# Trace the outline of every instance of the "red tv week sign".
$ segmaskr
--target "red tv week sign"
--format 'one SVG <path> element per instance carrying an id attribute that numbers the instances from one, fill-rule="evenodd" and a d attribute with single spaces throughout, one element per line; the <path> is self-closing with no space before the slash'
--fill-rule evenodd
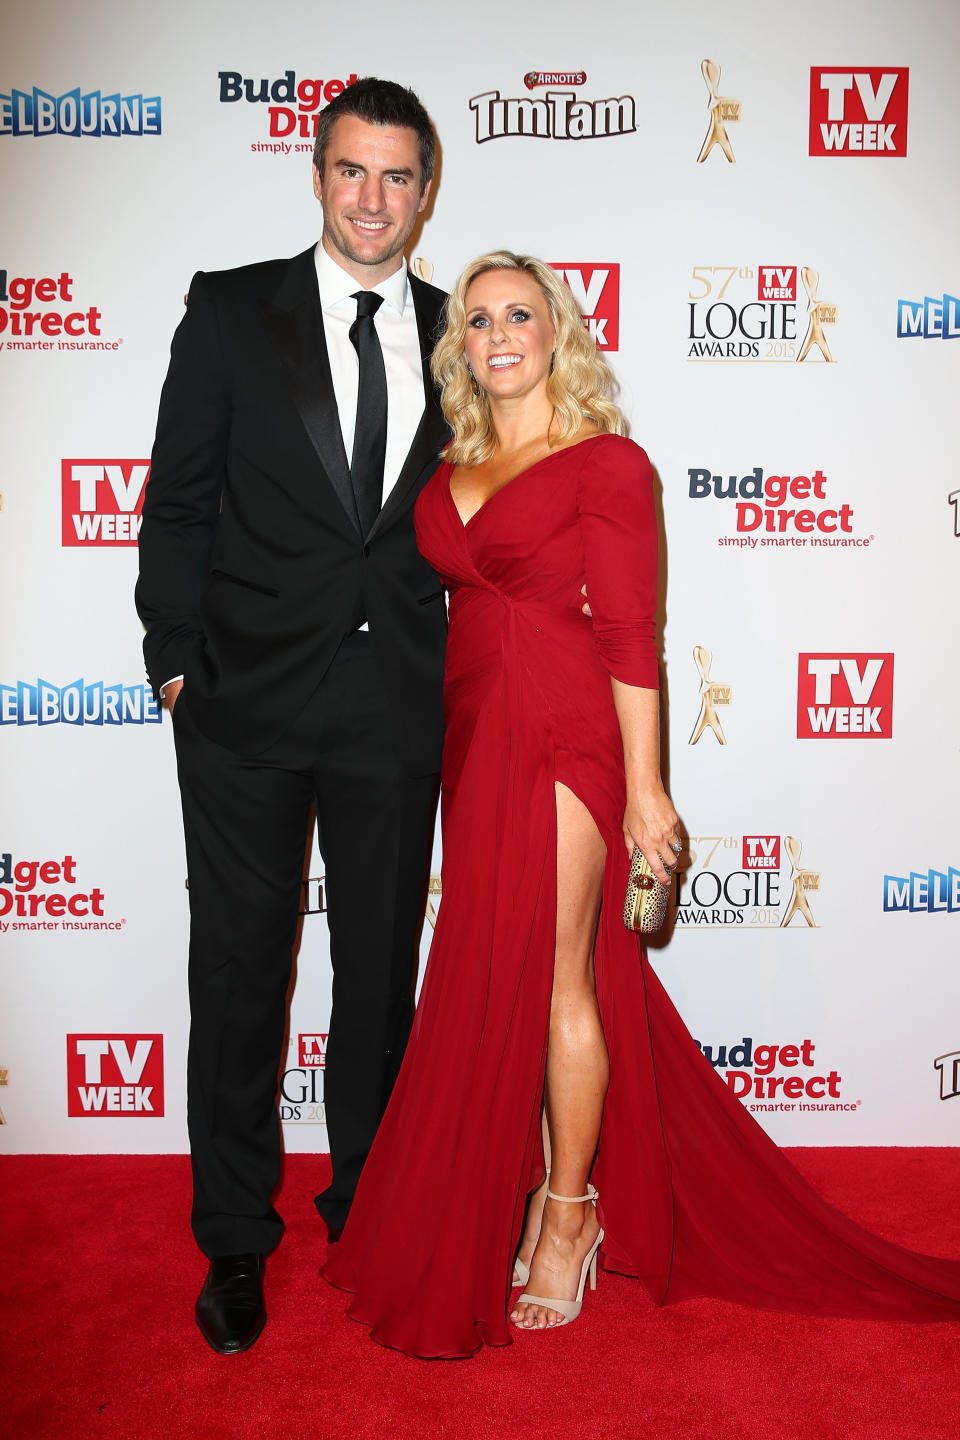
<path id="1" fill-rule="evenodd" d="M 893 158 L 905 157 L 907 152 L 908 88 L 908 67 L 812 67 L 810 88 L 809 151 L 810 156 L 856 156 L 869 155 Z"/>
<path id="2" fill-rule="evenodd" d="M 299 1066 L 303 1067 L 318 1068 L 325 1068 L 326 1047 L 328 1037 L 326 1033 L 300 1034 L 298 1038 Z"/>
<path id="3" fill-rule="evenodd" d="M 601 350 L 617 351 L 619 346 L 620 263 L 598 264 L 551 262 L 551 266 L 568 285 L 582 314 L 586 328 Z"/>
<path id="4" fill-rule="evenodd" d="M 151 469 L 149 460 L 114 459 L 108 460 L 80 459 L 64 459 L 61 463 L 62 507 L 62 546 L 108 546 L 137 544 L 145 486 Z"/>
<path id="5" fill-rule="evenodd" d="M 797 729 L 797 738 L 892 738 L 893 683 L 894 654 L 819 654 L 803 653 L 799 655 Z"/>
<path id="6" fill-rule="evenodd" d="M 753 836 L 743 835 L 742 840 L 742 867 L 744 871 L 765 869 L 772 870 L 780 870 L 780 836 Z"/>
<path id="7" fill-rule="evenodd" d="M 67 1035 L 68 1117 L 106 1116 L 110 1118 L 137 1117 L 162 1117 L 164 1113 L 163 1077 L 163 1035 L 74 1035 Z"/>

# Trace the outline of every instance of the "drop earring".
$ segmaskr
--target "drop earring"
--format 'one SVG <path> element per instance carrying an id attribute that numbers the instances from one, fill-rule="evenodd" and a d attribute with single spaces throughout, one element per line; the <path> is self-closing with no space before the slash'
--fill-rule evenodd
<path id="1" fill-rule="evenodd" d="M 480 387 L 469 363 L 470 362 L 466 362 L 471 381 L 472 388 L 474 396 L 479 396 L 481 392 Z"/>

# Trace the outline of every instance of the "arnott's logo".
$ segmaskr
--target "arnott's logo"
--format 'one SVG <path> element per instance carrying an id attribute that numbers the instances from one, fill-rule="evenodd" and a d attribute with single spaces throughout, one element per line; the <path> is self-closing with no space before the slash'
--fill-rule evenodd
<path id="1" fill-rule="evenodd" d="M 527 89 L 532 90 L 540 86 L 552 85 L 581 86 L 586 85 L 587 75 L 584 70 L 562 71 L 550 71 L 534 70 L 527 73 L 524 77 L 524 83 Z"/>

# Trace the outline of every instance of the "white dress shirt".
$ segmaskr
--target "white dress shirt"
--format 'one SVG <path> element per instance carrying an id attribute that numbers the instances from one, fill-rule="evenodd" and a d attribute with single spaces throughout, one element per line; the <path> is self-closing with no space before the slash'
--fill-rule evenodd
<path id="1" fill-rule="evenodd" d="M 383 498 L 384 502 L 396 483 L 422 417 L 425 405 L 423 370 L 416 316 L 406 266 L 402 265 L 395 273 L 371 289 L 384 298 L 373 320 L 383 353 L 387 387 L 387 438 L 384 471 Z M 357 304 L 353 297 L 363 286 L 336 263 L 319 241 L 314 252 L 330 369 L 348 464 L 352 456 L 357 403 L 359 364 L 357 353 L 348 335 L 356 316 Z"/>

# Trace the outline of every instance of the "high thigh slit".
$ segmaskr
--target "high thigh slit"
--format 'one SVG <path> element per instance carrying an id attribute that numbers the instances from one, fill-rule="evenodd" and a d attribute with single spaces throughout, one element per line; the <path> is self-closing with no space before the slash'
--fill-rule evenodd
<path id="1" fill-rule="evenodd" d="M 422 1357 L 468 1356 L 482 1344 L 507 1345 L 511 1271 L 528 1195 L 545 1175 L 540 1126 L 556 933 L 557 781 L 571 790 L 590 812 L 606 848 L 594 961 L 596 992 L 611 1071 L 592 1180 L 599 1192 L 603 1267 L 637 1277 L 657 1304 L 705 1295 L 784 1311 L 897 1319 L 960 1319 L 960 1263 L 913 1254 L 865 1232 L 822 1200 L 793 1168 L 703 1058 L 620 914 L 629 866 L 621 829 L 626 799 L 622 747 L 609 677 L 650 689 L 658 684 L 654 637 L 656 540 L 649 465 L 642 450 L 623 438 L 603 435 L 546 456 L 494 494 L 464 525 L 448 490 L 451 467 L 444 463 L 419 497 L 416 516 L 419 547 L 448 583 L 451 597 L 445 690 L 442 900 L 410 1046 L 340 1243 L 332 1247 L 323 1274 L 353 1296 L 348 1312 L 383 1343 Z M 580 588 L 586 581 L 594 621 L 581 614 Z"/>

